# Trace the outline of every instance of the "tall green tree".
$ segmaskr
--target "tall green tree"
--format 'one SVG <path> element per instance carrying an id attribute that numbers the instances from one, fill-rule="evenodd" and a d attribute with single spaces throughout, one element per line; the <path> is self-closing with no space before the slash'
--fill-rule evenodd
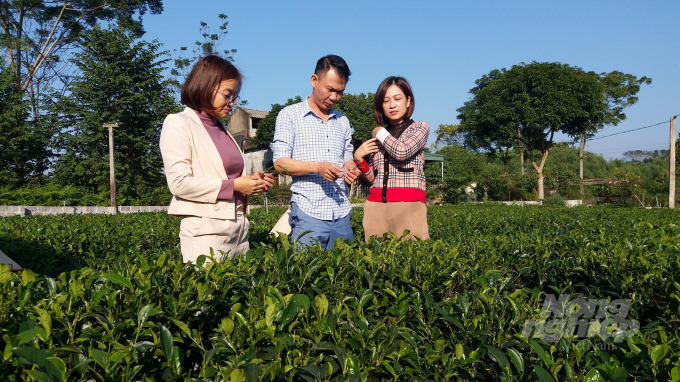
<path id="1" fill-rule="evenodd" d="M 441 145 L 442 147 L 454 145 L 463 145 L 464 141 L 458 131 L 460 124 L 440 124 L 435 132 L 437 136 L 436 140 L 433 146 L 437 150 Z"/>
<path id="2" fill-rule="evenodd" d="M 535 63 L 515 65 L 509 70 L 494 71 L 477 82 L 477 87 L 472 89 L 473 98 L 458 109 L 462 128 L 479 146 L 488 150 L 520 146 L 525 149 L 538 177 L 538 199 L 544 198 L 544 178 L 543 167 L 550 151 L 555 146 L 554 137 L 558 131 L 576 140 L 587 128 L 590 121 L 600 119 L 606 107 L 602 102 L 603 86 L 597 74 L 561 63 Z"/>
<path id="3" fill-rule="evenodd" d="M 580 136 L 579 171 L 580 178 L 584 180 L 584 164 L 583 164 L 586 140 L 591 137 L 606 126 L 616 126 L 622 121 L 626 119 L 626 115 L 622 110 L 635 104 L 638 100 L 637 94 L 640 90 L 642 84 L 652 84 L 652 79 L 645 76 L 638 79 L 636 76 L 618 71 L 612 71 L 612 72 L 600 74 L 600 80 L 604 89 L 602 97 L 602 101 L 606 106 L 606 110 L 600 115 L 588 122 Z"/>
<path id="4" fill-rule="evenodd" d="M 289 98 L 285 104 L 273 104 L 268 114 L 258 123 L 257 134 L 252 140 L 255 144 L 263 148 L 268 148 L 270 143 L 273 141 L 275 131 L 276 119 L 280 111 L 287 106 L 302 102 L 302 99 L 299 95 L 293 98 Z"/>
<path id="5" fill-rule="evenodd" d="M 233 55 L 238 51 L 235 49 L 222 49 L 221 47 L 227 34 L 228 18 L 227 14 L 218 14 L 221 24 L 215 29 L 202 20 L 200 23 L 199 31 L 201 38 L 195 41 L 191 57 L 187 57 L 188 47 L 180 47 L 179 50 L 173 50 L 174 54 L 173 67 L 170 72 L 175 89 L 176 87 L 175 97 L 179 101 L 181 93 L 181 89 L 185 80 L 194 64 L 201 58 L 207 55 L 217 55 L 233 62 L 234 58 Z M 241 106 L 248 103 L 245 101 L 241 101 Z"/>
<path id="6" fill-rule="evenodd" d="M 29 107 L 23 98 L 23 92 L 17 87 L 13 70 L 4 65 L 4 60 L 0 59 L 0 186 L 19 187 L 23 186 L 33 178 L 42 174 L 49 164 L 48 160 L 49 154 L 49 141 L 45 141 L 45 136 L 34 130 L 32 124 L 26 121 Z"/>
<path id="7" fill-rule="evenodd" d="M 158 144 L 162 122 L 168 114 L 180 110 L 173 100 L 171 85 L 162 76 L 164 65 L 170 60 L 165 52 L 161 52 L 159 42 L 136 41 L 135 35 L 121 28 L 107 30 L 97 27 L 81 37 L 82 51 L 76 54 L 73 60 L 81 74 L 70 83 L 67 94 L 58 98 L 52 106 L 53 118 L 62 131 L 57 142 L 62 154 L 54 167 L 54 175 L 60 183 L 83 187 L 93 192 L 106 192 L 109 188 L 108 132 L 101 126 L 105 123 L 118 122 L 118 128 L 114 130 L 117 189 L 120 199 L 131 198 L 138 200 L 147 190 L 164 185 L 162 162 Z"/>
<path id="8" fill-rule="evenodd" d="M 348 118 L 353 129 L 352 143 L 356 149 L 365 141 L 371 138 L 373 130 L 376 126 L 373 113 L 373 105 L 375 96 L 374 92 L 366 94 L 362 93 L 357 95 L 347 93 L 343 95 L 334 107 L 338 111 L 342 113 Z"/>
<path id="9" fill-rule="evenodd" d="M 80 34 L 91 29 L 100 21 L 117 23 L 131 30 L 139 37 L 143 32 L 142 23 L 142 16 L 149 11 L 153 14 L 160 14 L 163 9 L 162 0 L 3 0 L 0 4 L 0 27 L 2 31 L 0 42 L 0 49 L 5 57 L 7 64 L 12 68 L 17 89 L 23 91 L 30 101 L 33 119 L 37 119 L 40 113 L 41 90 L 57 81 L 67 81 L 69 67 L 63 58 L 68 55 L 69 50 L 77 46 Z"/>

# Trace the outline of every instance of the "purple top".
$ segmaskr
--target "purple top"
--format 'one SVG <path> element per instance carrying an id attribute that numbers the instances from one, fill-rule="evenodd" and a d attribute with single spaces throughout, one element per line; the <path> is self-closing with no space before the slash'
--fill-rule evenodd
<path id="1" fill-rule="evenodd" d="M 245 204 L 246 196 L 242 193 L 234 190 L 234 179 L 241 176 L 244 166 L 243 158 L 239 149 L 236 144 L 227 134 L 225 130 L 217 120 L 194 109 L 213 141 L 218 151 L 224 165 L 225 170 L 228 179 L 222 181 L 221 189 L 217 199 L 224 200 L 235 200 L 236 205 Z"/>

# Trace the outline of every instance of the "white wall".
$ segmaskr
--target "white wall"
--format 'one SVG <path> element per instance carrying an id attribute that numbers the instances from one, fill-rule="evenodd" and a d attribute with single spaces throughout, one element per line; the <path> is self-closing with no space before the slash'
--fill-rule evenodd
<path id="1" fill-rule="evenodd" d="M 245 166 L 245 170 L 247 174 L 250 174 L 259 171 L 268 169 L 264 166 L 268 163 L 271 163 L 273 158 L 273 153 L 269 150 L 260 150 L 249 152 L 244 154 Z M 280 175 L 280 183 L 285 184 L 292 184 L 292 177 L 288 176 Z"/>

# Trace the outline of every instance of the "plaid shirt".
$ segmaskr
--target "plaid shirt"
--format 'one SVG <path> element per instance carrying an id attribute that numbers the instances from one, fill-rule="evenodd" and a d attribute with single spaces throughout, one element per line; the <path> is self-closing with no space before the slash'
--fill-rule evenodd
<path id="1" fill-rule="evenodd" d="M 424 148 L 426 147 L 429 134 L 429 127 L 427 123 L 415 120 L 397 139 L 390 135 L 385 140 L 377 153 L 367 155 L 364 159 L 369 166 L 368 172 L 361 171 L 366 180 L 372 183 L 371 188 L 378 188 L 382 189 L 383 185 L 385 151 L 389 154 L 388 188 L 416 188 L 424 191 L 426 187 L 424 172 Z"/>
<path id="2" fill-rule="evenodd" d="M 307 98 L 303 102 L 285 107 L 277 116 L 274 139 L 270 146 L 273 152 L 273 161 L 283 157 L 306 162 L 331 162 L 344 169 L 344 162 L 353 160 L 353 146 L 351 142 L 351 128 L 348 118 L 332 108 L 326 123 L 310 109 Z M 334 220 L 347 216 L 352 209 L 347 195 L 348 186 L 342 177 L 333 182 L 329 182 L 316 173 L 293 177 L 291 202 L 295 202 L 302 211 L 315 218 L 322 220 Z"/>

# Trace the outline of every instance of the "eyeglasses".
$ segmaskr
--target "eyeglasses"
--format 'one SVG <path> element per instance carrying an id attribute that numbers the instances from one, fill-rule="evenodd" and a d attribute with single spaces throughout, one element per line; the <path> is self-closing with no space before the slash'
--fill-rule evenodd
<path id="1" fill-rule="evenodd" d="M 236 95 L 228 95 L 219 90 L 215 89 L 216 91 L 225 97 L 225 100 L 227 104 L 235 104 L 239 102 L 240 100 L 240 96 Z"/>

